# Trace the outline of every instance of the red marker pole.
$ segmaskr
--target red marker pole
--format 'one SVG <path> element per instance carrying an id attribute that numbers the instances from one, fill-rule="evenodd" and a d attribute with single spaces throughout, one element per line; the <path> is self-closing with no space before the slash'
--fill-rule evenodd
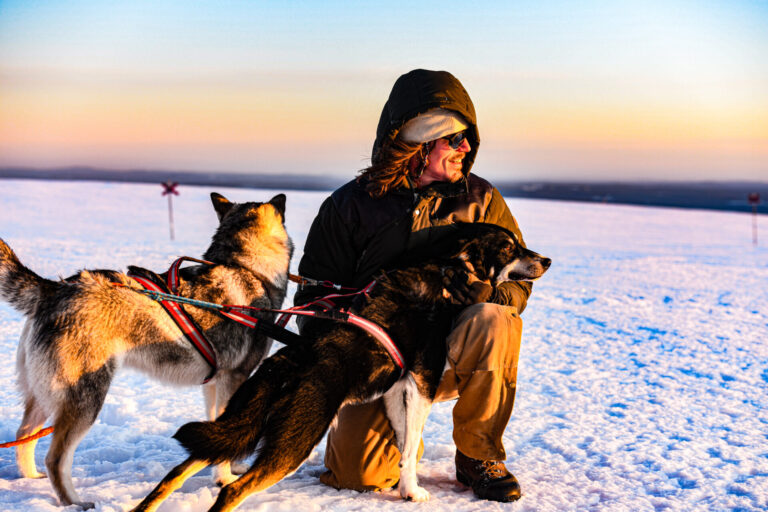
<path id="1" fill-rule="evenodd" d="M 760 197 L 758 193 L 750 193 L 748 196 L 748 200 L 752 207 L 753 216 L 752 217 L 753 244 L 755 247 L 758 245 L 757 224 L 757 206 L 760 201 Z"/>
<path id="2" fill-rule="evenodd" d="M 179 195 L 179 193 L 176 189 L 179 183 L 175 182 L 168 181 L 161 184 L 164 188 L 162 194 L 163 196 L 168 195 L 169 226 L 170 230 L 170 238 L 173 242 L 174 238 L 174 223 L 173 218 L 172 199 L 172 195 Z"/>

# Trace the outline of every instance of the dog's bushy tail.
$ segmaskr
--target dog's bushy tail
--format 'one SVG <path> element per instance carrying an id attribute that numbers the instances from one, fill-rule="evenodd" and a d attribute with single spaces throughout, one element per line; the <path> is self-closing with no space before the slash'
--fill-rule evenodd
<path id="1" fill-rule="evenodd" d="M 228 461 L 243 459 L 254 452 L 260 438 L 261 429 L 255 424 L 260 420 L 255 419 L 251 421 L 243 421 L 235 422 L 219 421 L 191 422 L 184 425 L 173 436 L 187 451 L 192 458 L 206 461 L 210 464 L 217 464 Z"/>
<path id="2" fill-rule="evenodd" d="M 10 247 L 0 238 L 0 296 L 7 301 L 20 312 L 28 315 L 32 314 L 46 286 L 56 284 L 41 277 L 23 265 Z"/>
<path id="3" fill-rule="evenodd" d="M 255 451 L 261 438 L 264 427 L 269 418 L 270 407 L 284 386 L 281 380 L 288 378 L 284 370 L 286 365 L 283 357 L 279 353 L 264 361 L 256 373 L 243 383 L 230 400 L 223 414 L 214 421 L 193 422 L 183 425 L 173 436 L 189 453 L 191 457 L 214 464 L 246 458 Z"/>

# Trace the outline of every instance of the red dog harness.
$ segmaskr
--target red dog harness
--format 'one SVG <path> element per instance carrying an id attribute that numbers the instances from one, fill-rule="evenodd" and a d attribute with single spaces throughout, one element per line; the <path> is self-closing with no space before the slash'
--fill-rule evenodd
<path id="1" fill-rule="evenodd" d="M 201 355 L 211 368 L 211 371 L 202 383 L 207 383 L 215 374 L 217 370 L 216 354 L 211 344 L 195 321 L 189 316 L 180 303 L 172 300 L 157 298 L 159 302 L 180 329 L 185 337 Z M 168 293 L 175 296 L 178 292 L 179 278 L 179 268 L 183 261 L 192 261 L 209 265 L 214 263 L 189 257 L 180 257 L 172 264 L 168 272 L 166 287 L 160 286 L 164 283 L 159 283 L 145 277 L 129 272 L 128 275 L 147 290 L 162 294 Z"/>
<path id="2" fill-rule="evenodd" d="M 367 294 L 375 287 L 376 280 L 357 292 L 345 294 L 331 294 L 306 304 L 278 312 L 282 313 L 275 323 L 284 329 L 291 315 L 308 316 L 314 316 L 320 318 L 330 318 L 352 324 L 362 329 L 375 338 L 385 348 L 392 359 L 401 372 L 401 377 L 405 372 L 405 364 L 403 355 L 385 330 L 378 324 L 352 313 L 337 310 L 333 299 L 355 296 L 361 294 Z M 309 309 L 320 306 L 322 310 Z"/>
<path id="3" fill-rule="evenodd" d="M 294 339 L 299 337 L 285 328 L 290 316 L 310 316 L 349 323 L 362 329 L 375 338 L 386 350 L 403 376 L 405 372 L 405 364 L 403 355 L 384 329 L 376 323 L 349 312 L 337 310 L 334 299 L 369 293 L 376 284 L 375 280 L 361 290 L 345 294 L 331 294 L 301 306 L 281 310 L 248 306 L 222 305 L 178 296 L 179 272 L 182 262 L 187 261 L 210 265 L 215 263 L 189 257 L 180 257 L 170 266 L 166 284 L 129 271 L 128 275 L 143 287 L 151 297 L 159 302 L 181 330 L 184 336 L 202 356 L 212 369 L 203 382 L 207 382 L 215 375 L 217 368 L 216 356 L 212 346 L 198 325 L 184 310 L 182 304 L 189 304 L 198 307 L 217 310 L 219 314 L 255 330 L 260 326 L 273 338 L 284 343 L 286 337 Z M 245 313 L 245 311 L 258 311 L 280 313 L 274 327 L 268 328 L 256 318 Z M 337 289 L 342 289 L 337 285 L 329 285 Z M 322 309 L 309 309 L 318 307 Z"/>

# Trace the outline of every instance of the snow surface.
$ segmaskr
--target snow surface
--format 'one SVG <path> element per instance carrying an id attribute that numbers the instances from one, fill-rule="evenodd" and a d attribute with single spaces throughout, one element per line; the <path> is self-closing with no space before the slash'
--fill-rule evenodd
<path id="1" fill-rule="evenodd" d="M 412 510 L 618 511 L 767 510 L 768 498 L 768 249 L 751 244 L 751 221 L 748 214 L 513 199 L 509 202 L 530 247 L 554 259 L 553 267 L 536 286 L 524 316 L 525 325 L 516 407 L 504 437 L 509 467 L 520 480 L 524 494 L 520 502 L 505 505 L 480 501 L 454 479 L 450 402 L 436 405 L 425 428 L 426 451 L 418 473 L 433 499 L 424 505 L 401 501 L 395 491 L 363 494 L 324 487 L 317 478 L 323 469 L 323 443 L 297 473 L 245 502 L 239 510 Z M 178 255 L 200 256 L 217 224 L 205 188 L 183 187 L 175 198 L 176 242 L 169 242 L 166 200 L 159 186 L 0 180 L 0 233 L 25 264 L 46 277 L 67 276 L 81 268 L 124 268 L 133 263 L 162 271 Z M 185 454 L 170 437 L 181 424 L 203 417 L 201 392 L 193 388 L 169 388 L 126 369 L 116 378 L 98 420 L 78 448 L 74 460 L 74 482 L 83 499 L 96 502 L 98 511 L 124 511 L 135 505 Z M 13 440 L 22 413 L 14 383 L 15 350 L 23 322 L 21 316 L 4 303 L 0 305 L 0 440 Z M 12 449 L 0 450 L 0 510 L 60 510 L 48 481 L 20 479 Z M 286 225 L 296 244 L 295 270 L 310 223 L 325 193 L 289 192 Z M 170 497 L 160 511 L 206 511 L 218 492 L 207 469 Z M 271 191 L 232 189 L 218 191 L 234 200 L 266 200 Z M 50 437 L 38 444 L 37 461 L 41 468 Z M 762 238 L 768 242 L 768 216 L 758 218 Z"/>

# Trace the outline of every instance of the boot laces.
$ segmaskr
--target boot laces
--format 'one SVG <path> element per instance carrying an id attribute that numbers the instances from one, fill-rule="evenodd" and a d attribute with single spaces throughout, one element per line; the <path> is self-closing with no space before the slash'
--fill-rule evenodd
<path id="1" fill-rule="evenodd" d="M 487 479 L 494 480 L 500 478 L 506 475 L 507 471 L 502 461 L 495 461 L 489 460 L 487 461 L 483 461 L 481 465 L 482 469 L 482 472 Z"/>

